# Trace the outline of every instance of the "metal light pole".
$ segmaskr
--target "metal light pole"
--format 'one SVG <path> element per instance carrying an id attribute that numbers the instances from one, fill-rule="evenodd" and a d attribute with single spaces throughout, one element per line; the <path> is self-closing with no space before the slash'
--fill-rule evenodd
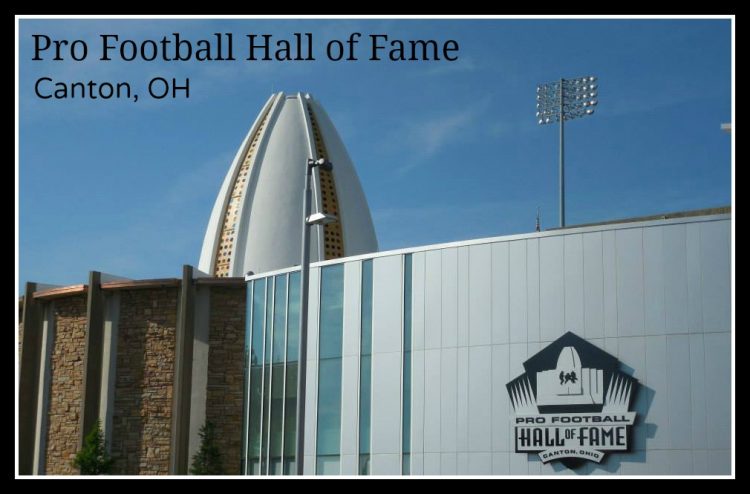
<path id="1" fill-rule="evenodd" d="M 537 109 L 536 116 L 540 125 L 558 122 L 560 123 L 559 139 L 559 205 L 560 227 L 565 227 L 565 206 L 564 193 L 565 189 L 564 172 L 564 122 L 595 113 L 593 107 L 597 105 L 596 77 L 590 76 L 571 79 L 562 79 L 558 81 L 537 85 Z"/>
<path id="2" fill-rule="evenodd" d="M 310 215 L 311 197 L 311 180 L 313 169 L 318 167 L 324 170 L 332 170 L 332 164 L 324 159 L 307 159 L 305 178 L 303 205 L 302 251 L 300 285 L 301 289 L 299 332 L 299 343 L 297 395 L 296 426 L 297 433 L 296 440 L 296 455 L 295 459 L 297 475 L 303 476 L 305 399 L 306 391 L 306 366 L 308 309 L 310 252 L 309 254 L 310 240 L 309 230 L 311 226 L 328 224 L 337 221 L 335 216 L 322 213 Z"/>

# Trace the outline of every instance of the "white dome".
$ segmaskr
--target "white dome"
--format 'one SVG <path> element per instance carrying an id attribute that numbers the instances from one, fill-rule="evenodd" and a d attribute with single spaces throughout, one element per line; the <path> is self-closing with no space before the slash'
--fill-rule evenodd
<path id="1" fill-rule="evenodd" d="M 312 212 L 334 213 L 340 221 L 324 226 L 313 226 L 311 232 L 311 262 L 377 251 L 377 242 L 367 202 L 352 162 L 335 128 L 324 110 L 310 95 L 276 93 L 268 100 L 240 147 L 224 180 L 210 217 L 199 262 L 199 270 L 214 276 L 244 276 L 249 270 L 258 273 L 299 265 L 301 253 L 302 205 L 305 169 L 308 158 L 326 158 L 333 163 L 333 171 L 314 170 Z"/>

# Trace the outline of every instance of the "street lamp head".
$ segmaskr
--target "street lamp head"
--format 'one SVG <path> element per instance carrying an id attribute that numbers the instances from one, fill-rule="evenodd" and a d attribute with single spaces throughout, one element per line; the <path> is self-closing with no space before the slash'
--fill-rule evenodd
<path id="1" fill-rule="evenodd" d="M 307 225 L 324 225 L 337 222 L 338 218 L 334 215 L 323 213 L 314 213 L 308 217 L 306 221 Z"/>
<path id="2" fill-rule="evenodd" d="M 308 158 L 307 163 L 309 167 L 319 167 L 320 169 L 329 171 L 332 170 L 332 163 L 328 161 L 324 158 L 312 159 L 314 158 Z"/>

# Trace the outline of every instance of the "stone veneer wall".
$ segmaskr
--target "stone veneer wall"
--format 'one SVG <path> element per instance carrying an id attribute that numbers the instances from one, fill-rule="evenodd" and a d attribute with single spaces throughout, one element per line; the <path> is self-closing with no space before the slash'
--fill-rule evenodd
<path id="1" fill-rule="evenodd" d="M 47 440 L 45 474 L 77 474 L 78 470 L 71 463 L 79 447 L 80 435 L 79 427 L 83 374 L 83 361 L 85 349 L 86 321 L 86 298 L 82 295 L 73 297 L 54 300 L 55 332 L 51 360 L 51 376 L 49 396 Z"/>
<path id="2" fill-rule="evenodd" d="M 246 291 L 244 283 L 241 287 L 212 287 L 210 298 L 209 344 L 208 373 L 206 407 L 206 419 L 215 423 L 218 446 L 221 451 L 225 474 L 240 474 L 244 367 L 244 351 Z"/>
<path id="3" fill-rule="evenodd" d="M 121 294 L 120 319 L 118 331 L 118 341 L 111 454 L 115 460 L 114 474 L 168 474 L 170 453 L 171 413 L 174 371 L 176 318 L 179 288 L 161 288 L 159 289 L 123 290 Z"/>
<path id="4" fill-rule="evenodd" d="M 23 331 L 23 307 L 24 303 L 22 302 L 18 304 L 18 319 L 19 323 L 18 328 L 18 347 L 19 365 L 22 353 Z"/>

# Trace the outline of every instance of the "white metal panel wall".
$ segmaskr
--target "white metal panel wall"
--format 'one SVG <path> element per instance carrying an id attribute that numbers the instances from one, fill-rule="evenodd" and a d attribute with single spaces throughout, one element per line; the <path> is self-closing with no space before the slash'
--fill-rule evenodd
<path id="1" fill-rule="evenodd" d="M 491 427 L 492 423 L 491 416 L 491 381 L 488 377 L 492 375 L 491 354 L 491 345 L 469 347 L 469 411 L 468 444 L 470 452 L 480 452 L 491 451 L 491 444 L 492 434 Z"/>
<path id="2" fill-rule="evenodd" d="M 413 299 L 412 308 L 412 346 L 413 350 L 423 350 L 425 346 L 425 253 L 415 253 L 412 258 L 412 295 Z"/>
<path id="3" fill-rule="evenodd" d="M 442 264 L 442 256 L 440 250 L 426 252 L 425 257 L 425 290 L 424 295 L 425 299 L 424 314 L 424 341 L 426 349 L 440 348 L 441 343 L 442 319 L 442 286 L 441 282 Z"/>
<path id="4" fill-rule="evenodd" d="M 469 290 L 470 294 L 469 305 L 469 345 L 485 345 L 491 343 L 491 268 L 491 245 L 473 245 L 469 249 Z"/>
<path id="5" fill-rule="evenodd" d="M 564 237 L 559 237 L 541 238 L 539 242 L 540 298 L 540 323 L 541 341 L 552 341 L 558 337 L 564 329 L 564 299 L 562 295 L 564 291 L 564 272 L 563 268 L 564 258 Z"/>
<path id="6" fill-rule="evenodd" d="M 358 438 L 359 426 L 358 417 L 359 395 L 359 356 L 344 356 L 342 362 L 341 433 L 341 442 L 340 449 L 341 455 L 345 455 L 349 454 L 353 455 L 358 453 Z M 341 472 L 343 473 L 356 474 L 356 469 L 352 472 Z"/>
<path id="7" fill-rule="evenodd" d="M 670 441 L 669 445 L 670 449 L 687 450 L 692 448 L 691 432 L 692 420 L 691 397 L 690 338 L 688 334 L 667 335 L 667 387 L 669 391 L 668 396 L 668 417 Z"/>
<path id="8" fill-rule="evenodd" d="M 387 473 L 384 467 L 392 462 L 394 458 L 386 455 L 399 455 L 401 451 L 401 421 L 402 341 L 403 298 L 402 279 L 402 269 L 403 257 L 398 255 L 373 259 L 373 267 L 372 382 L 371 443 L 373 473 Z"/>
<path id="9" fill-rule="evenodd" d="M 440 350 L 426 350 L 424 354 L 424 411 L 424 453 L 439 453 L 441 450 L 440 437 L 440 413 L 441 409 L 440 402 L 441 381 Z M 425 474 L 430 474 L 427 470 L 427 457 L 425 457 Z"/>
<path id="10" fill-rule="evenodd" d="M 644 334 L 644 313 L 643 258 L 643 229 L 637 228 L 616 230 L 617 288 L 618 328 L 618 336 L 639 336 Z"/>
<path id="11" fill-rule="evenodd" d="M 710 450 L 728 450 L 731 446 L 730 422 L 728 419 L 731 412 L 731 391 L 728 385 L 731 378 L 731 341 L 728 333 L 706 333 L 704 337 L 705 369 L 706 389 L 705 401 L 707 408 L 707 445 Z"/>
<path id="12" fill-rule="evenodd" d="M 458 372 L 457 349 L 454 347 L 441 349 L 441 393 L 440 397 L 441 403 L 440 411 L 441 429 L 441 452 L 446 453 L 446 452 L 455 453 L 457 450 L 457 415 L 458 411 L 457 400 L 458 393 L 457 388 Z"/>
<path id="13" fill-rule="evenodd" d="M 412 407 L 411 428 L 411 440 L 412 466 L 416 466 L 415 458 L 420 458 L 419 468 L 422 469 L 421 459 L 421 455 L 424 451 L 424 433 L 425 401 L 424 397 L 425 385 L 425 350 L 414 350 L 412 353 L 412 386 L 411 403 Z"/>
<path id="14" fill-rule="evenodd" d="M 540 341 L 540 286 L 539 263 L 539 239 L 534 238 L 526 240 L 527 253 L 526 257 L 527 267 L 527 315 L 528 341 Z"/>
<path id="15" fill-rule="evenodd" d="M 616 262 L 615 231 L 602 231 L 602 255 L 604 314 L 604 332 L 606 337 L 614 337 L 618 336 L 617 326 L 618 322 L 617 291 L 617 271 Z"/>
<path id="16" fill-rule="evenodd" d="M 411 465 L 413 474 L 574 474 L 557 463 L 544 465 L 532 455 L 514 453 L 513 410 L 504 384 L 523 372 L 523 362 L 569 329 L 617 357 L 642 386 L 632 407 L 639 415 L 629 453 L 608 455 L 602 464 L 587 463 L 578 473 L 611 474 L 687 474 L 727 473 L 730 469 L 731 427 L 731 305 L 729 220 L 689 220 L 641 225 L 628 224 L 559 232 L 551 235 L 429 250 L 413 254 L 412 303 L 412 370 Z M 402 254 L 374 259 L 372 472 L 395 474 L 400 472 L 403 286 Z M 348 293 L 356 275 L 346 268 L 345 327 L 355 326 L 354 292 Z M 345 403 L 341 425 L 347 428 L 347 415 L 355 415 Z M 344 394 L 352 393 L 357 382 L 352 379 Z M 345 349 L 354 346 L 345 329 Z M 346 365 L 345 373 L 355 373 L 354 362 Z"/>
<path id="17" fill-rule="evenodd" d="M 509 301 L 508 306 L 508 319 L 510 334 L 510 342 L 517 342 L 528 341 L 529 337 L 527 322 L 528 317 L 527 294 L 527 277 L 526 240 L 508 242 L 509 252 L 508 269 L 509 273 L 508 282 Z M 496 315 L 493 311 L 493 320 Z M 502 317 L 502 313 L 498 316 Z"/>
<path id="18" fill-rule="evenodd" d="M 390 353 L 375 353 L 372 357 L 372 405 L 371 428 L 371 450 L 373 455 L 386 454 L 400 454 L 401 450 L 401 354 L 397 352 Z"/>
<path id="19" fill-rule="evenodd" d="M 686 225 L 686 251 L 687 273 L 688 313 L 688 320 L 687 322 L 690 332 L 698 333 L 702 331 L 703 327 L 702 302 L 701 269 L 700 256 L 700 224 L 695 223 Z"/>
<path id="20" fill-rule="evenodd" d="M 710 222 L 700 224 L 701 232 L 701 281 L 703 290 L 702 307 L 704 329 L 709 332 L 730 330 L 731 308 L 731 286 L 727 282 L 731 274 L 731 267 L 730 263 L 731 247 L 730 225 L 728 221 L 722 222 Z"/>
<path id="21" fill-rule="evenodd" d="M 505 344 L 515 336 L 515 341 L 522 337 L 525 342 L 525 335 L 519 330 L 510 335 L 509 316 L 509 287 L 510 281 L 508 243 L 503 242 L 491 246 L 492 254 L 491 265 L 486 265 L 483 269 L 481 265 L 482 259 L 479 255 L 472 256 L 471 260 L 475 269 L 471 273 L 473 274 L 482 270 L 491 269 L 492 280 L 491 287 L 491 300 L 492 344 Z M 470 344 L 483 343 L 478 341 Z"/>
<path id="22" fill-rule="evenodd" d="M 583 252 L 584 326 L 581 336 L 588 338 L 600 338 L 604 336 L 604 299 L 603 258 L 602 237 L 600 232 L 586 233 L 582 236 Z"/>
<path id="23" fill-rule="evenodd" d="M 403 306 L 402 283 L 402 266 L 403 260 L 402 256 L 390 256 L 373 259 L 373 271 L 372 348 L 372 353 L 402 352 L 402 327 Z"/>
<path id="24" fill-rule="evenodd" d="M 358 443 L 359 423 L 358 419 L 359 397 L 359 373 L 361 328 L 360 324 L 361 314 L 361 261 L 345 262 L 344 267 L 343 321 L 342 362 L 341 437 L 340 449 L 341 457 L 341 473 L 347 475 L 357 475 Z"/>
<path id="25" fill-rule="evenodd" d="M 684 332 L 688 325 L 688 296 L 686 242 L 686 225 L 679 224 L 661 227 L 662 235 L 663 263 L 662 268 L 664 273 L 665 287 L 668 282 L 670 288 L 664 292 L 665 317 L 665 333 L 670 334 Z"/>
<path id="26" fill-rule="evenodd" d="M 469 342 L 469 251 L 468 247 L 460 247 L 457 249 L 458 255 L 458 341 L 458 346 L 467 346 Z"/>
<path id="27" fill-rule="evenodd" d="M 318 351 L 318 341 L 320 289 L 320 268 L 311 268 L 310 273 L 310 283 L 308 312 L 307 367 L 306 378 L 304 453 L 305 457 L 304 464 L 304 473 L 314 474 L 315 469 L 317 418 Z"/>
<path id="28" fill-rule="evenodd" d="M 584 315 L 583 262 L 582 234 L 572 234 L 564 236 L 564 284 L 565 288 L 564 297 L 564 302 L 565 324 L 563 329 L 556 337 L 560 336 L 566 331 L 572 331 L 582 336 L 584 335 Z"/>
<path id="29" fill-rule="evenodd" d="M 442 272 L 441 283 L 442 287 L 441 300 L 442 300 L 441 307 L 442 312 L 441 323 L 441 346 L 445 348 L 457 346 L 458 328 L 458 286 L 457 282 L 458 278 L 458 264 L 457 249 L 452 248 L 442 250 Z"/>
<path id="30" fill-rule="evenodd" d="M 510 446 L 512 442 L 509 436 L 510 430 L 509 417 L 512 409 L 506 389 L 505 384 L 515 377 L 510 375 L 510 357 L 509 353 L 510 349 L 510 345 L 494 345 L 492 351 L 492 451 L 510 451 Z"/>
<path id="31" fill-rule="evenodd" d="M 649 302 L 644 304 L 645 334 L 662 334 L 666 333 L 665 296 L 666 290 L 663 265 L 664 252 L 663 247 L 663 228 L 644 228 L 643 233 L 643 266 L 644 300 Z"/>
<path id="32" fill-rule="evenodd" d="M 468 374 L 469 370 L 468 353 L 468 347 L 459 347 L 457 353 L 457 448 L 458 452 L 468 452 L 468 416 L 469 412 L 468 395 Z M 459 475 L 461 466 L 459 461 Z M 463 459 L 460 455 L 458 459 Z"/>
<path id="33" fill-rule="evenodd" d="M 360 324 L 361 312 L 361 262 L 357 261 L 353 262 L 349 262 L 344 265 L 343 331 L 342 352 L 342 356 L 360 356 L 360 350 L 361 326 Z"/>

